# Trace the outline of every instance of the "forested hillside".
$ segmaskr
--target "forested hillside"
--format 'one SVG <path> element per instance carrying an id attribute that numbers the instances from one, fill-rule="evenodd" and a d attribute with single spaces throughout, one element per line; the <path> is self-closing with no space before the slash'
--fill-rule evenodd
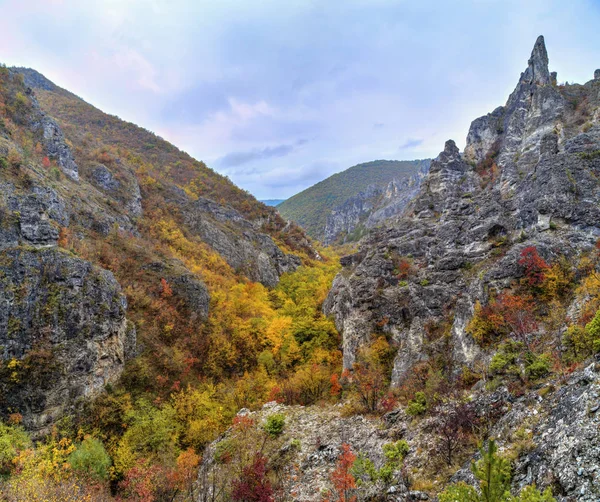
<path id="1" fill-rule="evenodd" d="M 0 155 L 2 237 L 0 292 L 8 299 L 1 312 L 0 412 L 3 418 L 0 461 L 4 481 L 1 491 L 8 500 L 103 500 L 115 496 L 140 500 L 188 499 L 203 447 L 229 426 L 239 407 L 254 408 L 276 397 L 291 403 L 312 403 L 326 394 L 331 375 L 340 373 L 339 337 L 332 322 L 323 316 L 320 308 L 339 265 L 335 255 L 316 252 L 299 228 L 286 224 L 276 213 L 205 166 L 149 132 L 100 111 L 28 70 L 25 81 L 36 87 L 32 92 L 19 72 L 0 67 Z"/>
<path id="2" fill-rule="evenodd" d="M 371 185 L 384 188 L 393 180 L 401 181 L 418 173 L 427 161 L 398 161 L 378 160 L 354 166 L 342 172 L 333 175 L 288 199 L 277 206 L 278 211 L 283 217 L 299 224 L 313 238 L 323 240 L 327 217 L 335 207 L 364 191 Z"/>

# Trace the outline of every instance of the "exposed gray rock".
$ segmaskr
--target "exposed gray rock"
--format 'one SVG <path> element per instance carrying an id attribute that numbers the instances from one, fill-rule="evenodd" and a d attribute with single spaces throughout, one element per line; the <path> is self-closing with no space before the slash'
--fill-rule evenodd
<path id="1" fill-rule="evenodd" d="M 120 187 L 120 183 L 114 178 L 112 174 L 104 164 L 97 163 L 93 169 L 91 173 L 92 180 L 101 188 L 107 191 L 112 191 L 116 190 Z"/>
<path id="2" fill-rule="evenodd" d="M 404 177 L 390 181 L 387 186 L 370 185 L 365 192 L 361 192 L 333 209 L 328 217 L 325 225 L 323 243 L 329 245 L 338 242 L 356 241 L 369 229 L 396 215 L 400 214 L 405 207 L 418 191 L 421 182 L 427 173 L 431 162 L 427 160 L 423 160 L 419 171 L 413 175 Z"/>
<path id="3" fill-rule="evenodd" d="M 56 245 L 59 234 L 59 227 L 68 225 L 69 217 L 63 201 L 53 189 L 34 186 L 29 194 L 16 194 L 11 184 L 4 184 L 0 200 L 3 211 L 3 220 L 2 231 L 5 237 L 0 243 L 0 248 L 13 247 L 22 244 L 44 247 Z"/>
<path id="4" fill-rule="evenodd" d="M 281 274 L 295 270 L 301 262 L 297 256 L 283 253 L 270 236 L 260 232 L 256 229 L 254 224 L 247 220 L 238 212 L 232 208 L 220 205 L 208 199 L 200 197 L 195 201 L 188 203 L 183 210 L 184 221 L 187 226 L 205 242 L 221 255 L 231 267 L 245 275 L 250 279 L 271 287 L 278 283 Z"/>
<path id="5" fill-rule="evenodd" d="M 254 421 L 258 430 L 270 414 L 279 413 L 285 415 L 285 426 L 281 436 L 265 443 L 269 458 L 280 461 L 287 459 L 285 471 L 279 473 L 289 478 L 286 488 L 286 497 L 277 500 L 288 500 L 287 495 L 293 494 L 290 500 L 309 502 L 321 501 L 325 493 L 333 488 L 330 478 L 345 442 L 355 454 L 362 453 L 373 462 L 377 469 L 385 463 L 382 446 L 397 439 L 395 424 L 385 426 L 376 418 L 357 415 L 344 417 L 339 406 L 308 407 L 280 405 L 273 402 L 265 404 L 261 410 L 254 412 L 244 409 L 237 414 Z M 396 472 L 392 483 L 387 487 L 380 481 L 373 483 L 364 483 L 356 492 L 359 501 L 380 500 L 407 502 L 414 500 L 428 500 L 427 495 L 421 492 L 409 492 L 405 485 L 400 482 L 401 474 Z M 219 447 L 219 442 L 228 438 L 231 430 L 205 450 L 198 480 L 199 501 L 204 501 L 206 496 L 212 496 L 213 490 L 223 483 L 226 491 L 231 488 L 231 478 L 223 477 L 220 464 L 215 461 L 215 453 Z M 215 494 L 217 501 L 228 500 L 227 494 Z"/>
<path id="6" fill-rule="evenodd" d="M 600 69 L 596 69 L 594 73 L 594 79 L 598 80 L 599 78 L 600 80 Z"/>
<path id="7" fill-rule="evenodd" d="M 63 414 L 78 398 L 94 396 L 120 375 L 125 361 L 135 344 L 135 332 L 125 318 L 126 302 L 118 284 L 111 273 L 56 249 L 34 251 L 21 248 L 5 249 L 0 254 L 0 355 L 2 362 L 0 384 L 2 388 L 0 403 L 2 414 L 21 412 L 26 427 L 35 430 L 43 430 Z"/>
<path id="8" fill-rule="evenodd" d="M 178 260 L 172 260 L 168 263 L 162 262 L 155 262 L 143 267 L 157 273 L 168 282 L 175 296 L 184 302 L 185 306 L 190 313 L 201 318 L 206 318 L 209 312 L 210 296 L 206 285 L 193 274 Z"/>
<path id="9" fill-rule="evenodd" d="M 537 392 L 533 391 L 514 401 L 490 431 L 490 436 L 496 439 L 501 451 L 512 446 L 517 431 L 531 436 L 531 446 L 519 456 L 514 466 L 512 488 L 515 495 L 526 486 L 534 483 L 541 490 L 551 487 L 557 502 L 590 502 L 600 500 L 600 481 L 597 474 L 600 469 L 600 395 L 600 378 L 596 362 L 584 369 L 574 374 L 565 385 L 555 382 L 548 382 L 549 391 L 542 399 Z M 464 481 L 471 484 L 476 484 L 469 462 L 453 476 L 453 481 Z M 555 384 L 559 390 L 553 391 Z"/>
<path id="10" fill-rule="evenodd" d="M 39 121 L 33 127 L 42 129 L 42 135 L 45 148 L 49 158 L 56 160 L 62 171 L 71 178 L 76 181 L 79 179 L 78 168 L 71 151 L 69 147 L 66 143 L 62 131 L 56 122 L 44 113 L 40 111 L 40 116 Z"/>
<path id="11" fill-rule="evenodd" d="M 556 87 L 551 84 L 546 50 L 541 36 L 536 43 L 527 67 L 506 105 L 472 123 L 463 157 L 452 140 L 434 161 L 416 196 L 400 216 L 373 230 L 362 242 L 358 253 L 341 261 L 345 268 L 336 278 L 324 306 L 325 312 L 334 316 L 337 327 L 343 333 L 344 367 L 352 367 L 357 351 L 378 328 L 386 331 L 399 347 L 392 374 L 394 384 L 401 382 L 415 363 L 424 359 L 423 335 L 426 322 L 450 322 L 451 348 L 456 365 L 469 364 L 485 355 L 465 331 L 477 301 L 486 302 L 490 291 L 504 289 L 524 272 L 518 264 L 520 251 L 526 246 L 534 245 L 547 260 L 555 260 L 561 254 L 573 259 L 582 251 L 591 249 L 600 234 L 600 186 L 597 175 L 600 169 L 600 158 L 594 155 L 581 156 L 600 149 L 599 117 L 591 111 L 585 116 L 572 102 L 588 102 L 590 111 L 600 105 L 600 95 L 595 81 L 580 86 Z M 413 263 L 409 277 L 399 278 L 397 266 L 401 258 Z M 577 125 L 587 123 L 585 132 Z"/>

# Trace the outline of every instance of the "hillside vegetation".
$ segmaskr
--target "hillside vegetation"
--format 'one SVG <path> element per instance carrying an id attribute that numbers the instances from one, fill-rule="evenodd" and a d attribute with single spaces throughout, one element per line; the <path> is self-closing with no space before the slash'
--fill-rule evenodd
<path id="1" fill-rule="evenodd" d="M 21 75 L 0 67 L 0 240 L 1 294 L 15 300 L 3 305 L 0 327 L 0 418 L 0 474 L 3 478 L 0 498 L 13 501 L 110 500 L 116 494 L 120 500 L 188 500 L 203 447 L 226 429 L 240 407 L 255 408 L 272 399 L 305 404 L 327 397 L 331 376 L 341 372 L 340 340 L 332 321 L 324 317 L 320 307 L 340 266 L 336 256 L 327 252 L 316 253 L 300 229 L 286 224 L 277 213 L 191 157 L 146 130 L 106 114 L 65 91 L 48 85 L 28 90 Z M 250 234 L 256 236 L 256 245 L 270 243 L 270 235 L 285 253 L 294 253 L 302 264 L 281 275 L 275 288 L 249 280 L 245 268 L 235 269 L 200 237 L 186 217 L 188 208 L 198 211 L 199 225 L 221 235 L 235 235 L 234 252 Z M 55 384 L 71 376 L 66 369 L 72 360 L 76 371 L 93 381 L 94 389 L 69 381 L 68 392 L 89 398 L 74 400 Z M 98 292 L 99 302 L 74 296 L 82 284 Z M 218 200 L 205 213 L 196 204 L 204 195 Z M 80 270 L 92 270 L 89 284 Z M 94 326 L 81 324 L 82 317 L 93 319 Z M 34 430 L 36 445 L 25 429 Z M 63 407 L 48 407 L 58 399 Z"/>
<path id="2" fill-rule="evenodd" d="M 336 207 L 348 199 L 367 189 L 369 185 L 384 187 L 394 179 L 398 180 L 415 175 L 421 168 L 423 161 L 418 160 L 412 161 L 378 160 L 354 166 L 342 172 L 333 175 L 305 190 L 293 196 L 276 207 L 283 217 L 299 224 L 313 238 L 322 240 L 328 214 Z"/>

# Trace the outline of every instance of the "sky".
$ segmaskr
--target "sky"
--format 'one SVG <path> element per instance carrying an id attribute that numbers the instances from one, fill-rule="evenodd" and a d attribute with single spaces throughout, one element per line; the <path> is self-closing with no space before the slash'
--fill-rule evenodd
<path id="1" fill-rule="evenodd" d="M 551 70 L 558 71 L 558 82 L 587 82 L 600 65 L 600 0 L 455 0 L 451 1 L 333 0 L 0 0 L 0 63 L 31 67 L 101 109 L 147 128 L 201 160 L 259 198 L 286 198 L 327 177 L 358 163 L 378 159 L 410 159 L 435 157 L 450 138 L 462 149 L 471 121 L 504 103 L 525 67 L 537 35 L 545 35 Z"/>

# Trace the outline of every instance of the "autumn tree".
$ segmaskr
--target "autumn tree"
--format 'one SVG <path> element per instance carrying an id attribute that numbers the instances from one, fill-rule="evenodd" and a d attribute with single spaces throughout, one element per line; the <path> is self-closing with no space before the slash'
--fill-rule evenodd
<path id="1" fill-rule="evenodd" d="M 525 283 L 534 289 L 538 288 L 544 279 L 546 271 L 548 271 L 550 267 L 546 261 L 540 256 L 535 246 L 528 246 L 521 251 L 518 262 L 524 269 Z"/>
<path id="2" fill-rule="evenodd" d="M 454 460 L 455 454 L 459 448 L 467 442 L 469 434 L 472 433 L 478 422 L 477 417 L 471 405 L 461 401 L 451 401 L 451 402 L 440 405 L 435 409 L 435 430 L 438 436 L 440 453 L 448 465 L 451 466 Z"/>
<path id="3" fill-rule="evenodd" d="M 330 479 L 334 487 L 333 495 L 336 497 L 330 502 L 356 502 L 356 496 L 352 494 L 356 486 L 356 482 L 351 470 L 357 457 L 351 450 L 351 446 L 345 443 L 341 447 L 341 452 L 337 462 L 336 467 L 332 473 Z"/>
<path id="4" fill-rule="evenodd" d="M 232 501 L 236 502 L 271 502 L 274 500 L 272 487 L 267 475 L 267 458 L 261 454 L 258 453 L 251 464 L 243 468 L 242 474 L 239 479 L 233 481 Z"/>

